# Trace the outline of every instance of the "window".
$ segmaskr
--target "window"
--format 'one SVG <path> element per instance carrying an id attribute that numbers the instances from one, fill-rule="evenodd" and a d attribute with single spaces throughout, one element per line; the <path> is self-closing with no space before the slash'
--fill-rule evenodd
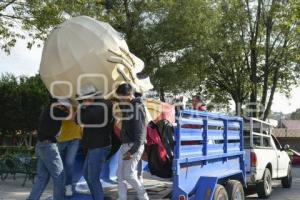
<path id="1" fill-rule="evenodd" d="M 270 137 L 263 137 L 263 146 L 266 147 L 271 147 Z"/>
<path id="2" fill-rule="evenodd" d="M 261 143 L 261 136 L 255 135 L 253 135 L 253 145 L 258 146 L 262 146 Z"/>
<path id="3" fill-rule="evenodd" d="M 244 130 L 244 148 L 250 148 L 250 131 L 248 130 Z"/>
<path id="4" fill-rule="evenodd" d="M 270 136 L 266 136 L 258 135 L 253 134 L 253 145 L 257 147 L 267 147 L 267 148 L 271 147 L 271 141 Z"/>
<path id="5" fill-rule="evenodd" d="M 279 150 L 283 149 L 282 148 L 279 142 L 276 137 L 275 137 L 272 135 L 273 140 L 277 149 Z"/>

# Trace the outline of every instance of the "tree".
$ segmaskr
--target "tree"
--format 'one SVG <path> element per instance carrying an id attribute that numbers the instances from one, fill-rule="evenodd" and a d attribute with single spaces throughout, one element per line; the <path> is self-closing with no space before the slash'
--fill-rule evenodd
<path id="1" fill-rule="evenodd" d="M 123 34 L 132 52 L 145 61 L 146 68 L 141 75 L 150 75 L 155 88 L 159 92 L 162 100 L 165 91 L 174 92 L 182 90 L 193 89 L 200 84 L 201 77 L 189 76 L 193 72 L 193 68 L 201 63 L 195 63 L 194 58 L 191 58 L 188 52 L 194 42 L 200 39 L 204 41 L 203 33 L 210 23 L 204 19 L 213 15 L 207 7 L 205 1 L 192 0 L 188 1 L 178 1 L 172 0 L 160 1 L 152 0 L 148 1 L 128 0 L 121 0 L 113 1 L 109 0 L 103 1 L 73 1 L 71 5 L 65 1 L 53 2 L 43 2 L 31 0 L 25 4 L 26 12 L 31 18 L 23 21 L 27 29 L 35 28 L 35 34 L 34 38 L 45 39 L 47 34 L 52 27 L 68 16 L 87 15 L 108 22 L 119 31 Z M 198 66 L 197 71 L 202 71 Z M 205 74 L 202 72 L 198 74 Z"/>
<path id="2" fill-rule="evenodd" d="M 204 1 L 178 1 L 172 0 L 160 1 L 152 0 L 148 1 L 130 0 L 95 0 L 69 1 L 65 0 L 57 1 L 49 1 L 29 0 L 23 1 L 19 0 L 11 1 L 6 0 L 2 5 L 0 12 L 0 19 L 6 19 L 5 23 L 11 22 L 11 29 L 6 30 L 12 34 L 14 27 L 14 21 L 22 22 L 22 28 L 29 31 L 32 41 L 27 44 L 29 48 L 36 43 L 36 41 L 44 40 L 51 29 L 56 25 L 60 23 L 67 18 L 80 15 L 87 15 L 109 23 L 123 34 L 127 41 L 132 52 L 143 59 L 147 65 L 144 74 L 151 75 L 155 86 L 157 90 L 169 90 L 175 81 L 178 89 L 183 81 L 178 79 L 165 79 L 165 74 L 171 73 L 179 67 L 182 68 L 177 72 L 182 72 L 184 67 L 176 63 L 170 61 L 178 52 L 188 48 L 195 39 L 197 30 L 201 34 L 201 29 L 205 29 L 200 22 L 205 22 L 206 5 Z M 14 42 L 4 47 L 7 53 L 11 47 L 14 46 L 17 36 L 10 36 Z M 173 73 L 178 75 L 182 75 L 181 78 L 188 80 L 187 73 Z M 191 60 L 184 60 L 183 65 L 187 64 L 192 65 Z M 6 13 L 9 7 L 12 10 L 9 16 Z"/>
<path id="3" fill-rule="evenodd" d="M 206 57 L 209 74 L 208 73 L 207 87 L 214 87 L 217 92 L 226 91 L 236 103 L 236 112 L 240 106 L 250 102 L 250 115 L 260 117 L 264 119 L 268 117 L 272 104 L 275 91 L 283 92 L 288 94 L 291 86 L 297 84 L 299 80 L 299 38 L 299 25 L 300 21 L 299 17 L 295 15 L 295 10 L 299 10 L 299 3 L 296 1 L 275 1 L 277 0 L 264 1 L 260 0 L 254 1 L 225 0 L 227 1 L 221 1 L 213 5 L 216 16 L 216 23 L 210 23 L 214 28 L 212 36 L 208 38 L 208 43 Z M 263 106 L 258 107 L 258 103 Z"/>
<path id="4" fill-rule="evenodd" d="M 29 30 L 32 41 L 28 44 L 28 48 L 37 41 L 44 40 L 49 32 L 53 27 L 69 17 L 81 15 L 87 15 L 110 23 L 124 35 L 132 52 L 145 61 L 146 67 L 142 74 L 149 74 L 156 89 L 163 100 L 165 92 L 178 93 L 185 91 L 198 91 L 211 93 L 215 101 L 228 103 L 230 98 L 235 101 L 237 115 L 241 106 L 250 103 L 250 115 L 267 118 L 271 108 L 275 92 L 279 91 L 288 95 L 291 87 L 299 82 L 299 32 L 300 6 L 297 0 L 247 0 L 243 1 L 237 0 L 212 1 L 198 0 L 167 0 L 163 1 L 151 0 L 147 1 L 133 0 L 76 0 L 72 1 L 62 0 L 58 1 L 20 0 L 5 0 L 0 3 L 0 27 L 9 27 L 3 32 L 13 33 L 9 26 L 14 26 L 13 20 L 20 20 L 23 24 L 22 28 Z M 11 38 L 11 43 L 0 38 L 5 51 L 13 46 L 18 35 L 6 34 L 0 31 L 0 37 Z M 13 10 L 12 15 L 7 14 L 8 7 Z M 262 108 L 256 105 L 261 104 Z"/>
<path id="5" fill-rule="evenodd" d="M 299 5 L 298 1 L 279 1 L 273 0 L 271 1 L 258 1 L 258 5 L 253 9 L 251 9 L 249 1 L 246 1 L 250 37 L 249 44 L 249 55 L 251 74 L 251 84 L 252 82 L 250 101 L 254 103 L 258 101 L 257 93 L 260 92 L 261 96 L 260 102 L 265 108 L 262 112 L 264 120 L 268 117 L 276 89 L 282 92 L 286 92 L 288 94 L 291 86 L 296 84 L 299 78 L 299 60 L 294 58 L 299 54 L 299 40 L 297 39 L 299 36 L 299 27 L 300 19 L 295 17 L 294 9 L 299 9 Z M 253 13 L 257 14 L 255 20 L 251 17 Z M 258 88 L 261 83 L 262 87 Z"/>
<path id="6" fill-rule="evenodd" d="M 46 39 L 47 35 L 52 28 L 63 21 L 70 16 L 85 15 L 93 17 L 102 15 L 103 7 L 106 1 L 102 0 L 75 0 L 71 2 L 67 0 L 53 1 L 27 0 L 2 0 L 0 3 L 0 48 L 4 50 L 5 52 L 10 53 L 10 49 L 15 46 L 17 39 L 22 39 L 29 38 L 28 47 L 29 48 L 36 44 L 38 45 Z M 28 32 L 24 34 L 23 30 Z"/>
<path id="7" fill-rule="evenodd" d="M 15 15 L 8 13 L 7 9 L 17 1 L 9 0 L 2 0 L 4 1 L 0 1 L 0 48 L 6 52 L 9 53 L 11 47 L 13 47 L 16 43 L 17 38 L 22 38 L 24 37 L 15 30 L 14 30 L 16 26 L 15 19 L 16 21 L 18 17 L 15 16 Z"/>
<path id="8" fill-rule="evenodd" d="M 150 76 L 156 90 L 160 95 L 161 100 L 164 100 L 164 93 L 167 92 L 177 93 L 188 90 L 193 90 L 198 89 L 202 78 L 204 79 L 204 73 L 199 65 L 201 65 L 200 59 L 197 59 L 198 56 L 194 57 L 189 53 L 191 48 L 193 48 L 195 41 L 201 40 L 205 40 L 204 34 L 209 22 L 204 20 L 212 14 L 208 8 L 206 2 L 197 0 L 183 1 L 168 0 L 166 1 L 117 1 L 121 3 L 110 6 L 109 13 L 110 23 L 124 34 L 132 52 L 144 60 L 146 65 L 144 73 Z"/>
<path id="9" fill-rule="evenodd" d="M 49 95 L 39 76 L 38 75 L 31 77 L 20 77 L 18 78 L 10 74 L 3 74 L 0 79 L 0 109 L 1 113 L 0 120 L 0 131 L 1 133 L 13 135 L 17 132 L 23 133 L 27 133 L 32 131 L 37 128 L 38 119 L 41 111 L 42 106 L 48 102 Z"/>
<path id="10" fill-rule="evenodd" d="M 247 61 L 243 52 L 246 44 L 242 37 L 244 37 L 242 31 L 246 26 L 245 21 L 243 21 L 245 13 L 243 9 L 243 5 L 238 1 L 231 1 L 230 3 L 223 1 L 214 8 L 215 18 L 213 19 L 216 23 L 210 23 L 212 28 L 211 33 L 207 40 L 205 46 L 200 49 L 200 52 L 205 52 L 204 56 L 205 56 L 207 71 L 207 77 L 205 83 L 210 92 L 214 94 L 220 94 L 228 99 L 231 98 L 235 103 L 235 108 L 236 114 L 242 114 L 240 111 L 241 107 L 247 99 L 249 94 L 249 78 L 248 76 L 250 72 L 247 68 Z M 204 51 L 201 49 L 207 49 Z"/>
<path id="11" fill-rule="evenodd" d="M 41 79 L 39 75 L 35 75 L 37 76 L 27 77 L 21 77 L 20 80 L 19 86 L 19 90 L 18 94 L 20 98 L 20 103 L 21 113 L 19 114 L 21 119 L 19 123 L 20 125 L 19 129 L 23 131 L 24 132 L 29 132 L 37 128 L 38 124 L 38 117 L 40 116 L 41 110 L 44 105 L 48 103 L 49 99 L 49 94 Z"/>
<path id="12" fill-rule="evenodd" d="M 1 133 L 7 134 L 12 133 L 16 131 L 15 123 L 20 121 L 18 114 L 20 111 L 18 93 L 18 81 L 16 77 L 10 74 L 5 74 L 7 75 L 2 75 L 0 83 L 0 108 L 1 114 L 0 123 Z"/>
<path id="13" fill-rule="evenodd" d="M 297 110 L 291 113 L 290 119 L 293 120 L 300 120 L 300 109 L 297 109 Z"/>

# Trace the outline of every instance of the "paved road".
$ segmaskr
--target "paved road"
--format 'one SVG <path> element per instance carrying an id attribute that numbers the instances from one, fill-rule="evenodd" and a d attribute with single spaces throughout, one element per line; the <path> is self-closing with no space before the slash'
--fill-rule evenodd
<path id="1" fill-rule="evenodd" d="M 268 199 L 273 200 L 300 200 L 300 167 L 296 167 L 298 168 L 293 168 L 293 183 L 292 188 L 288 189 L 284 188 L 281 187 L 281 182 L 279 181 L 273 181 L 273 190 L 270 198 Z M 257 196 L 258 195 L 251 195 L 246 198 L 247 200 L 251 200 L 258 199 Z"/>
<path id="2" fill-rule="evenodd" d="M 32 186 L 31 182 L 27 182 L 26 186 L 24 187 L 21 186 L 24 176 L 19 175 L 15 181 L 10 177 L 4 181 L 0 181 L 0 200 L 25 200 L 28 195 Z M 298 168 L 293 168 L 293 184 L 292 188 L 288 189 L 281 188 L 280 181 L 274 181 L 274 186 L 272 194 L 270 200 L 300 200 L 300 167 Z M 43 200 L 47 197 L 51 196 L 52 191 L 51 186 L 53 184 L 49 184 L 42 197 L 41 200 Z M 256 195 L 250 195 L 245 199 L 250 200 L 258 199 Z M 158 194 L 151 196 L 151 200 L 156 199 L 162 199 L 157 197 Z M 116 194 L 116 190 L 110 191 L 115 195 Z M 152 194 L 154 193 L 158 193 L 158 191 L 153 191 Z M 131 191 L 132 196 L 135 196 Z M 150 188 L 149 193 L 151 193 L 151 189 Z"/>

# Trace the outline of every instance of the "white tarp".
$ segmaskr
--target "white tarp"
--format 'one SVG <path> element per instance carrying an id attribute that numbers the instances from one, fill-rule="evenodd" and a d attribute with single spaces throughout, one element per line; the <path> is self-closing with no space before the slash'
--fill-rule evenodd
<path id="1" fill-rule="evenodd" d="M 137 78 L 136 73 L 140 72 L 144 67 L 144 63 L 130 52 L 126 43 L 121 34 L 116 31 L 107 23 L 101 22 L 86 16 L 80 16 L 69 19 L 52 30 L 45 43 L 40 66 L 40 74 L 43 81 L 52 95 L 59 97 L 69 97 L 74 99 L 76 94 L 78 94 L 81 86 L 87 84 L 92 84 L 106 96 L 110 95 L 114 90 L 117 84 L 123 81 L 132 83 L 137 90 L 141 92 L 147 91 L 153 87 L 150 82 L 149 78 L 141 80 Z"/>

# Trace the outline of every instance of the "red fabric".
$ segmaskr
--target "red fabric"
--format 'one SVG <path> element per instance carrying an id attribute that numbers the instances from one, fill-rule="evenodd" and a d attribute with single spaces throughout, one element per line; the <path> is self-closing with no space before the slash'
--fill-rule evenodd
<path id="1" fill-rule="evenodd" d="M 156 100 L 151 99 L 147 99 L 146 102 L 146 107 L 147 107 L 152 118 L 152 121 L 157 122 L 164 119 L 172 123 L 175 123 L 175 106 L 167 103 Z"/>
<path id="2" fill-rule="evenodd" d="M 158 145 L 158 148 L 161 160 L 166 161 L 167 153 L 164 146 L 163 145 L 161 141 L 161 139 L 157 130 L 150 127 L 147 127 L 147 146 L 154 145 Z"/>
<path id="3" fill-rule="evenodd" d="M 182 128 L 186 128 L 195 129 L 199 129 L 203 128 L 203 125 L 191 124 L 185 124 L 180 127 Z"/>
<path id="4" fill-rule="evenodd" d="M 168 121 L 172 123 L 175 123 L 175 106 L 167 103 L 161 102 L 162 107 L 162 111 L 161 115 L 157 121 L 163 120 L 163 119 Z"/>
<path id="5" fill-rule="evenodd" d="M 120 140 L 121 138 L 121 131 L 119 127 L 115 124 L 114 125 L 114 133 Z"/>
<path id="6" fill-rule="evenodd" d="M 206 107 L 203 105 L 202 105 L 198 107 L 198 111 L 206 111 Z"/>

